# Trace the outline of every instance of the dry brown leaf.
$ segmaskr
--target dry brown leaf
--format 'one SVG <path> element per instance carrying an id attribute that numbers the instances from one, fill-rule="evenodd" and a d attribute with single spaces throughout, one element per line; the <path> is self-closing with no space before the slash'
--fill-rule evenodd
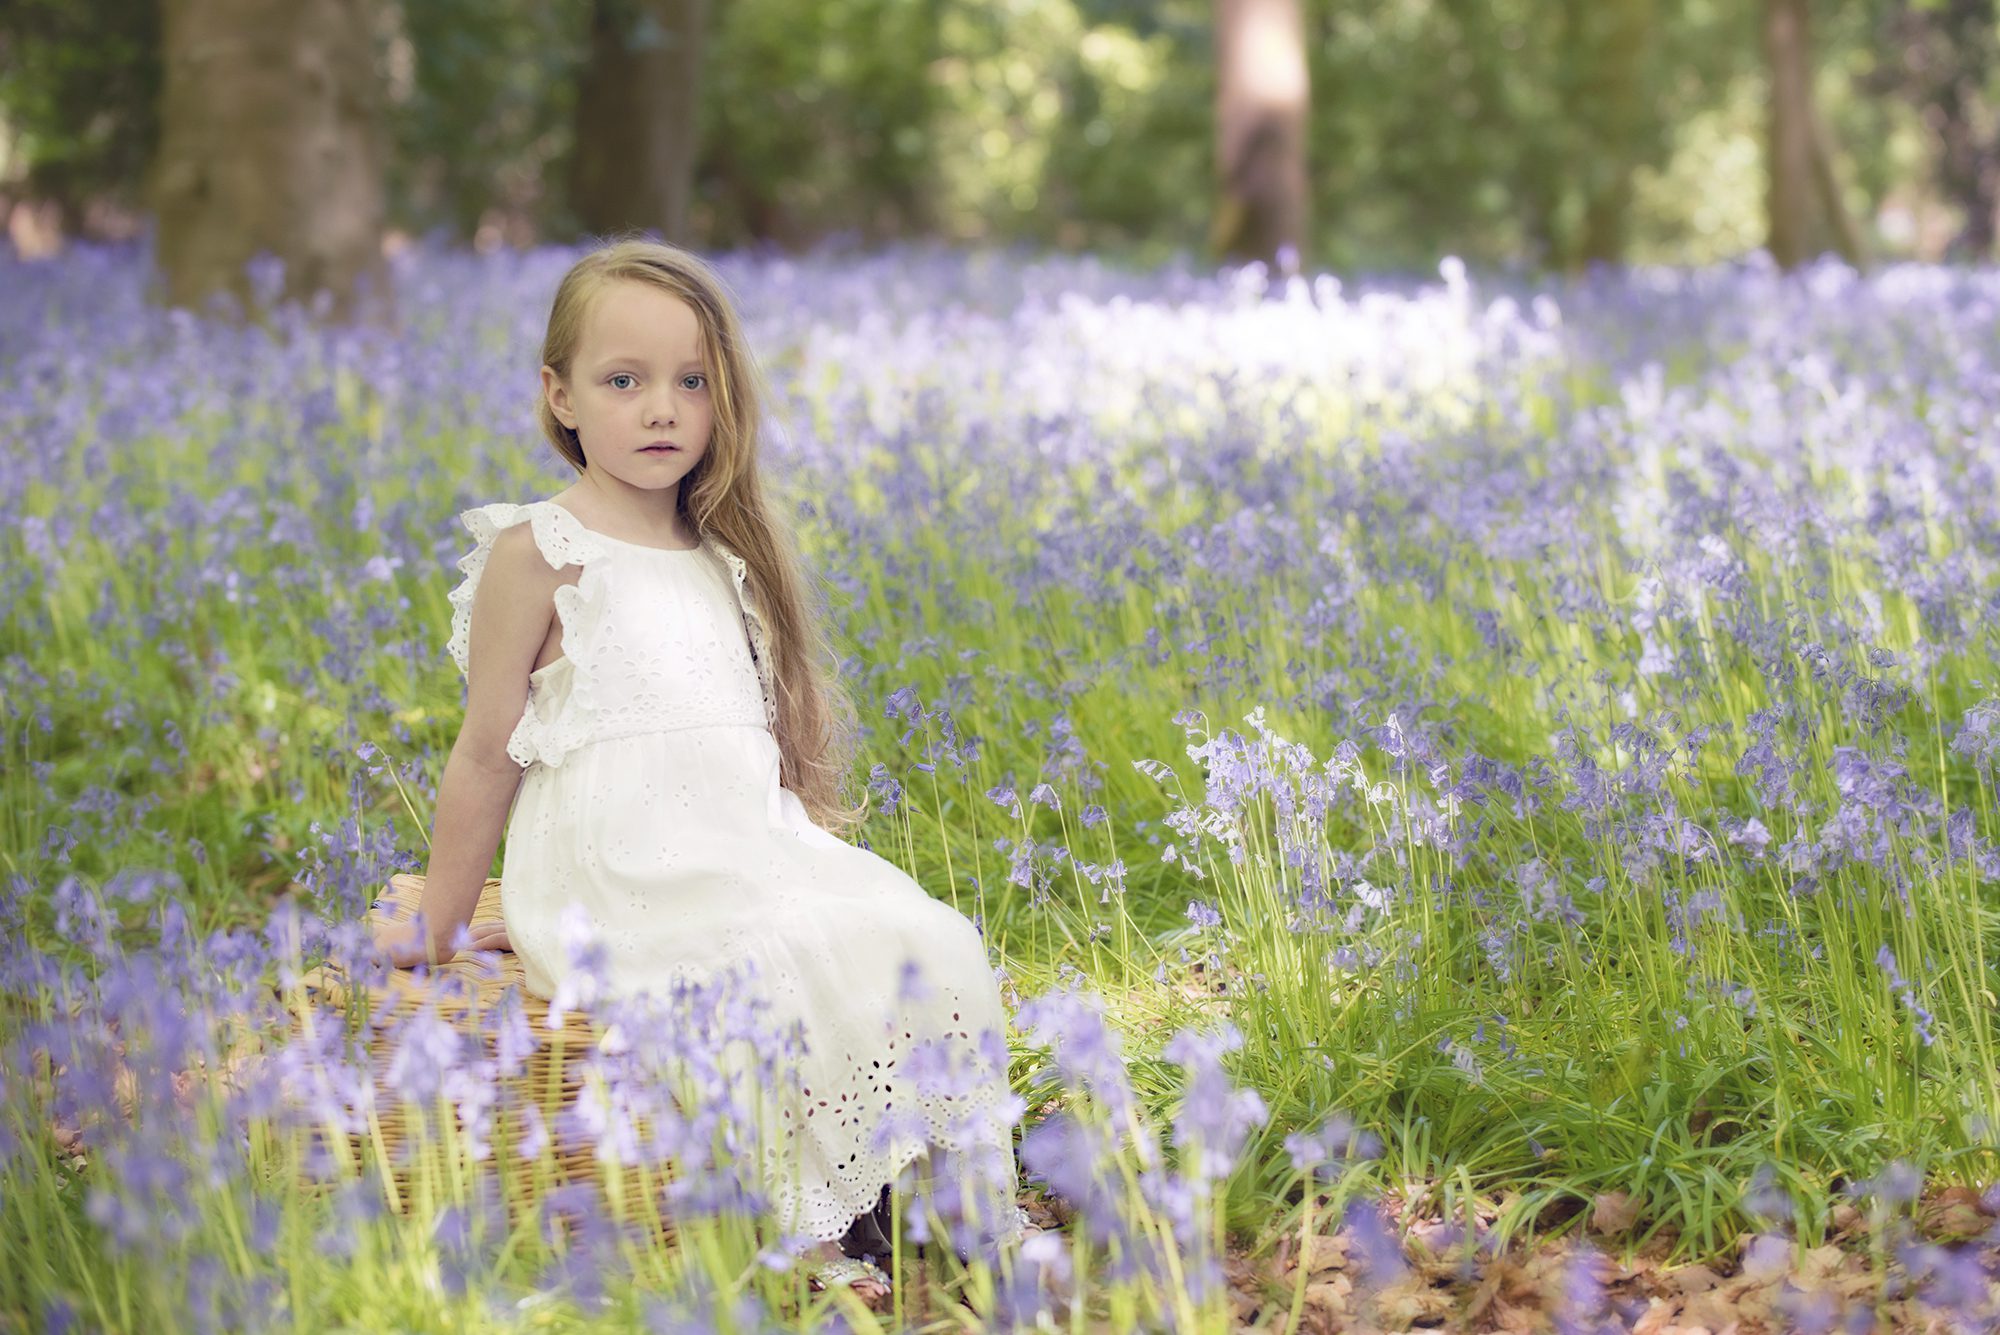
<path id="1" fill-rule="evenodd" d="M 1353 1287 L 1352 1282 L 1346 1275 L 1336 1274 L 1331 1279 L 1309 1283 L 1305 1290 L 1304 1302 L 1309 1307 L 1315 1307 L 1332 1315 L 1345 1315 L 1349 1307 Z"/>
<path id="2" fill-rule="evenodd" d="M 1437 1257 L 1461 1250 L 1465 1244 L 1465 1230 L 1463 1225 L 1451 1220 L 1423 1220 L 1412 1225 L 1407 1234 L 1407 1239 L 1419 1256 Z"/>
<path id="3" fill-rule="evenodd" d="M 1597 1285 L 1606 1286 L 1620 1278 L 1626 1273 L 1613 1258 L 1594 1248 L 1572 1246 L 1549 1251 L 1547 1263 L 1539 1270 L 1544 1283 L 1551 1292 L 1559 1292 L 1566 1287 L 1573 1272 L 1579 1268 L 1585 1269 Z"/>
<path id="4" fill-rule="evenodd" d="M 1553 1241 L 1518 1238 L 1503 1256 L 1464 1258 L 1457 1248 L 1433 1249 L 1445 1226 L 1427 1217 L 1404 1226 L 1414 1262 L 1402 1281 L 1381 1292 L 1355 1288 L 1346 1263 L 1355 1254 L 1352 1236 L 1342 1233 L 1308 1238 L 1303 1249 L 1309 1283 L 1297 1328 L 1300 1335 L 1356 1335 L 1423 1328 L 1419 1323 L 1439 1322 L 1464 1335 L 1517 1332 L 1551 1335 L 1570 1268 L 1590 1264 L 1640 1335 L 1779 1335 L 1796 1327 L 1786 1307 L 1803 1294 L 1816 1295 L 1840 1324 L 1849 1312 L 1884 1329 L 1956 1333 L 1940 1315 L 1913 1299 L 1880 1304 L 1882 1279 L 1872 1271 L 1870 1254 L 1852 1241 L 1832 1241 L 1795 1255 L 1789 1241 L 1770 1255 L 1761 1274 L 1750 1234 L 1739 1240 L 1742 1258 L 1706 1265 L 1664 1266 L 1655 1238 L 1626 1264 L 1598 1249 L 1581 1235 Z M 1256 1308 L 1256 1325 L 1275 1331 L 1286 1327 L 1291 1286 L 1300 1276 L 1290 1257 L 1295 1241 L 1230 1275 L 1232 1289 L 1263 1292 L 1271 1276 L 1284 1278 L 1284 1297 Z M 1967 1225 L 1992 1226 L 1970 1189 L 1946 1189 L 1918 1206 L 1918 1220 L 1933 1227 Z M 1623 1194 L 1609 1192 L 1595 1201 L 1599 1227 L 1619 1227 Z M 1874 1218 L 1844 1202 L 1834 1206 L 1837 1223 L 1870 1232 Z M 1238 1306 L 1237 1325 L 1248 1325 L 1251 1306 Z M 1980 1247 L 1981 1258 L 2000 1258 L 2000 1247 Z"/>
<path id="5" fill-rule="evenodd" d="M 1642 1204 L 1641 1200 L 1624 1191 L 1612 1191 L 1598 1194 L 1594 1199 L 1591 1227 L 1600 1234 L 1617 1235 L 1628 1231 L 1637 1221 Z"/>
<path id="6" fill-rule="evenodd" d="M 1984 1209 L 1981 1193 L 1969 1187 L 1960 1185 L 1945 1188 L 1921 1207 L 1918 1220 L 1920 1231 L 1929 1239 L 1947 1241 L 1965 1240 L 1983 1233 L 1991 1223 L 1991 1217 Z"/>
<path id="7" fill-rule="evenodd" d="M 1449 1292 L 1432 1288 L 1422 1282 L 1406 1280 L 1385 1288 L 1375 1296 L 1375 1307 L 1380 1318 L 1390 1329 L 1407 1330 L 1421 1320 L 1436 1320 L 1450 1315 L 1455 1309 L 1455 1301 Z"/>
<path id="8" fill-rule="evenodd" d="M 1649 1299 L 1647 1308 L 1632 1325 L 1633 1335 L 1661 1335 L 1672 1326 L 1673 1321 L 1680 1304 L 1655 1296 Z"/>
<path id="9" fill-rule="evenodd" d="M 1538 1291 L 1548 1283 L 1559 1277 L 1561 1268 L 1567 1259 L 1566 1251 L 1553 1248 L 1539 1248 L 1529 1251 L 1517 1261 L 1521 1284 L 1531 1286 L 1534 1291 Z"/>
<path id="10" fill-rule="evenodd" d="M 1511 1258 L 1503 1258 L 1495 1260 L 1494 1267 L 1503 1269 L 1502 1296 L 1516 1304 L 1532 1302 L 1544 1291 L 1551 1267 L 1543 1262 L 1547 1258 L 1532 1254 L 1525 1265 Z"/>
<path id="11" fill-rule="evenodd" d="M 1347 1335 L 1343 1319 L 1329 1314 L 1326 1310 L 1308 1305 L 1302 1309 L 1296 1335 Z M 1284 1326 L 1281 1321 L 1272 1328 L 1277 1331 L 1282 1331 Z"/>
<path id="12" fill-rule="evenodd" d="M 1462 1321 L 1468 1328 L 1495 1300 L 1505 1280 L 1505 1270 L 1509 1263 L 1502 1259 L 1488 1265 L 1476 1290 L 1461 1312 Z"/>
<path id="13" fill-rule="evenodd" d="M 1668 1261 L 1680 1239 L 1680 1229 L 1669 1222 L 1664 1222 L 1652 1231 L 1640 1245 L 1633 1261 L 1635 1271 L 1649 1272 L 1657 1269 Z"/>
<path id="14" fill-rule="evenodd" d="M 1684 1313 L 1688 1321 L 1704 1324 L 1718 1331 L 1752 1320 L 1763 1323 L 1776 1311 L 1775 1302 L 1783 1282 L 1782 1278 L 1738 1276 L 1725 1281 L 1714 1289 L 1694 1296 L 1688 1300 Z"/>
<path id="15" fill-rule="evenodd" d="M 1717 1289 L 1696 1295 L 1690 1298 L 1683 1307 L 1682 1318 L 1683 1323 L 1715 1328 L 1732 1320 L 1736 1308 L 1724 1291 Z"/>
<path id="16" fill-rule="evenodd" d="M 1664 1277 L 1669 1287 L 1684 1297 L 1691 1297 L 1711 1290 L 1718 1286 L 1720 1279 L 1713 1270 L 1704 1265 L 1692 1264 L 1675 1269 Z"/>
<path id="17" fill-rule="evenodd" d="M 1307 1235 L 1303 1240 L 1300 1262 L 1310 1276 L 1331 1269 L 1345 1269 L 1351 1240 L 1347 1234 L 1332 1235 Z"/>
<path id="18" fill-rule="evenodd" d="M 1494 1303 L 1495 1330 L 1510 1335 L 1545 1335 L 1551 1327 L 1549 1320 L 1539 1308 L 1518 1305 L 1502 1301 Z"/>
<path id="19" fill-rule="evenodd" d="M 1784 1326 L 1784 1313 L 1779 1303 L 1784 1287 L 1785 1280 L 1782 1276 L 1773 1278 L 1769 1282 L 1749 1287 L 1739 1293 L 1735 1312 L 1739 1321 L 1769 1329 Z"/>

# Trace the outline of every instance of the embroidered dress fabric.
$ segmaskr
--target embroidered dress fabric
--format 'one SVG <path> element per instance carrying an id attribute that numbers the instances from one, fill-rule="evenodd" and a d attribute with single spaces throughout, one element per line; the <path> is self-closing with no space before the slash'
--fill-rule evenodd
<path id="1" fill-rule="evenodd" d="M 482 505 L 459 516 L 477 545 L 459 561 L 449 651 L 465 673 L 473 596 L 497 533 L 525 522 L 551 568 L 581 567 L 577 582 L 555 593 L 564 654 L 530 675 L 530 695 L 507 750 L 525 769 L 509 815 L 499 896 L 510 941 L 535 996 L 553 999 L 567 966 L 560 921 L 572 904 L 605 949 L 603 986 L 613 997 L 657 992 L 749 962 L 782 1033 L 797 1021 L 806 1041 L 796 1077 L 771 1091 L 770 1124 L 783 1130 L 764 1163 L 766 1186 L 786 1232 L 838 1238 L 926 1144 L 964 1150 L 968 1114 L 1005 1121 L 1005 1011 L 980 935 L 969 920 L 886 860 L 817 827 L 796 795 L 781 784 L 769 647 L 743 560 L 713 535 L 685 551 L 629 543 L 589 529 L 557 502 Z M 943 1063 L 988 1073 L 968 1088 L 939 1089 L 916 1072 Z M 1003 1149 L 1006 1197 L 1013 1200 L 1013 1159 Z"/>

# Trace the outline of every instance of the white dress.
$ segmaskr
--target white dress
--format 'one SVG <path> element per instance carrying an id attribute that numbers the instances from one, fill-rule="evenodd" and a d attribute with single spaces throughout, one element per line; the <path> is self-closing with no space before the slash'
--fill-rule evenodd
<path id="1" fill-rule="evenodd" d="M 525 769 L 508 819 L 500 898 L 510 941 L 536 997 L 553 998 L 566 963 L 558 926 L 565 906 L 580 905 L 607 950 L 605 989 L 616 997 L 644 993 L 751 959 L 781 1029 L 801 1020 L 808 1048 L 783 1108 L 771 1110 L 794 1152 L 789 1172 L 767 1172 L 767 1185 L 785 1231 L 836 1239 L 928 1143 L 962 1149 L 951 1131 L 970 1103 L 999 1109 L 1012 1097 L 1002 1076 L 955 1100 L 930 1098 L 894 1069 L 915 1044 L 949 1042 L 959 1063 L 981 1051 L 982 1029 L 994 1032 L 983 1052 L 1003 1052 L 1007 1017 L 981 936 L 970 921 L 891 863 L 816 826 L 796 795 L 781 784 L 769 650 L 743 560 L 711 534 L 692 550 L 658 549 L 601 535 L 554 501 L 487 504 L 459 515 L 478 545 L 460 560 L 449 652 L 465 672 L 473 594 L 497 532 L 525 521 L 551 567 L 581 566 L 578 583 L 556 589 L 564 655 L 532 673 L 529 699 L 507 750 Z M 927 1134 L 903 1134 L 878 1153 L 871 1146 L 878 1108 L 917 1112 Z M 919 999 L 902 999 L 905 960 L 922 971 Z M 1012 1201 L 1012 1154 L 1004 1156 Z"/>

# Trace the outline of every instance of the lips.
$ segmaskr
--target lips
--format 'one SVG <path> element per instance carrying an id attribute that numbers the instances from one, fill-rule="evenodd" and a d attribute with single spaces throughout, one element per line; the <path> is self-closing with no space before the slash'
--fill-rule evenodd
<path id="1" fill-rule="evenodd" d="M 679 447 L 672 445 L 655 445 L 642 448 L 641 452 L 660 454 L 678 452 Z"/>

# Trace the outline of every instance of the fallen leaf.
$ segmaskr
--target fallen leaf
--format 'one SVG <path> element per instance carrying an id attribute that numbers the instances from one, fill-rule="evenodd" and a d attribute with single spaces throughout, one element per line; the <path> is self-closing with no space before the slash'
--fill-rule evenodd
<path id="1" fill-rule="evenodd" d="M 1693 1264 L 1676 1269 L 1665 1276 L 1667 1284 L 1676 1292 L 1685 1298 L 1713 1290 L 1721 1281 L 1713 1270 L 1704 1265 Z"/>
<path id="2" fill-rule="evenodd" d="M 1300 1264 L 1310 1276 L 1327 1270 L 1345 1268 L 1351 1240 L 1346 1234 L 1333 1235 L 1307 1235 L 1303 1240 L 1300 1259 Z"/>
<path id="3" fill-rule="evenodd" d="M 1486 1268 L 1485 1276 L 1461 1313 L 1462 1322 L 1469 1327 L 1472 1321 L 1479 1317 L 1496 1298 L 1505 1279 L 1504 1268 L 1508 1263 L 1503 1260 L 1496 1260 Z"/>
<path id="4" fill-rule="evenodd" d="M 1600 1192 L 1595 1198 L 1592 1215 L 1592 1228 L 1600 1234 L 1615 1235 L 1628 1231 L 1637 1221 L 1642 1202 L 1625 1191 Z"/>
<path id="5" fill-rule="evenodd" d="M 1344 1315 L 1348 1308 L 1353 1286 L 1351 1280 L 1344 1275 L 1336 1275 L 1328 1280 L 1309 1283 L 1305 1288 L 1304 1301 L 1307 1306 L 1315 1307 L 1332 1315 Z"/>
<path id="6" fill-rule="evenodd" d="M 1447 1291 L 1432 1288 L 1420 1281 L 1403 1281 L 1389 1287 L 1375 1295 L 1376 1312 L 1390 1329 L 1407 1330 L 1422 1320 L 1436 1320 L 1451 1315 L 1456 1305 L 1453 1295 Z"/>
<path id="7" fill-rule="evenodd" d="M 1673 1329 L 1672 1322 L 1679 1309 L 1679 1304 L 1656 1296 L 1649 1300 L 1647 1308 L 1632 1325 L 1632 1335 L 1665 1335 L 1666 1330 Z"/>
<path id="8" fill-rule="evenodd" d="M 1991 1224 L 1991 1216 L 1984 1210 L 1981 1193 L 1963 1185 L 1946 1188 L 1922 1206 L 1918 1218 L 1919 1230 L 1931 1240 L 1954 1241 L 1967 1239 L 1983 1233 Z"/>

